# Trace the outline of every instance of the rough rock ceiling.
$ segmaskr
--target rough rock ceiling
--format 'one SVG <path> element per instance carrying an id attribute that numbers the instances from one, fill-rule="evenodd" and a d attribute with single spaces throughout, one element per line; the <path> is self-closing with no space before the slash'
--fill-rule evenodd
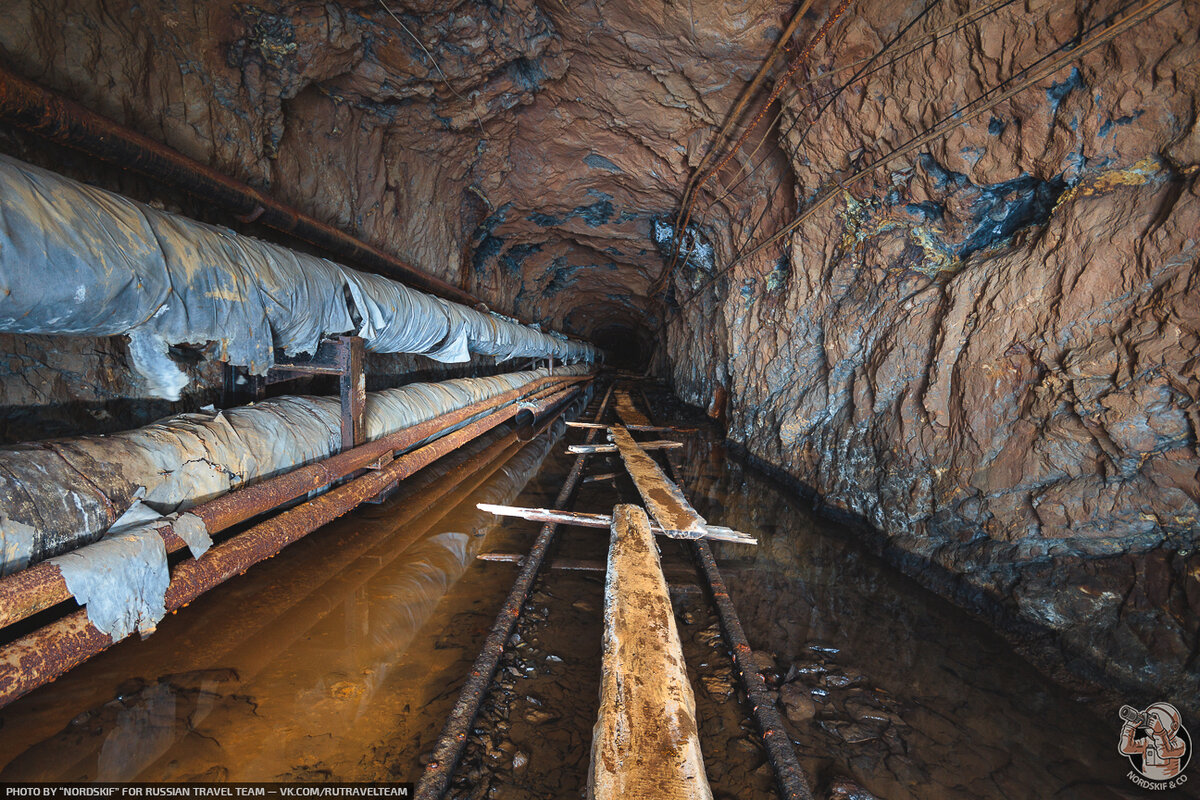
<path id="1" fill-rule="evenodd" d="M 347 2 L 178 3 L 164 11 L 126 0 L 9 3 L 0 13 L 0 48 L 18 71 L 282 197 L 479 293 L 499 307 L 619 346 L 623 338 L 647 343 L 659 320 L 646 292 L 663 267 L 653 237 L 655 222 L 672 214 L 690 166 L 772 44 L 792 9 L 777 2 L 561 0 L 437 3 L 366 0 Z M 727 206 L 703 219 L 708 238 L 728 244 L 731 219 L 744 218 L 776 188 L 782 162 L 769 161 Z"/>

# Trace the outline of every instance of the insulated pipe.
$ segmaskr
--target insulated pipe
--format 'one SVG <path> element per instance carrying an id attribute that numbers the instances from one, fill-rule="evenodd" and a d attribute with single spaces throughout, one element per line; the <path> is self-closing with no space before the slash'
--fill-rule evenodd
<path id="1" fill-rule="evenodd" d="M 477 297 L 348 234 L 291 207 L 246 184 L 233 179 L 161 143 L 114 122 L 66 98 L 0 67 L 0 119 L 54 142 L 178 188 L 198 198 L 225 207 L 244 222 L 255 222 L 315 245 L 339 257 L 358 263 L 367 269 L 447 299 L 473 307 L 482 303 Z"/>
<path id="2" fill-rule="evenodd" d="M 183 561 L 175 569 L 165 595 L 166 611 L 177 611 L 207 590 L 213 588 L 377 495 L 393 481 L 401 480 L 477 436 L 517 415 L 523 409 L 511 404 L 418 449 L 400 456 L 382 469 L 372 471 L 299 506 L 283 512 L 212 548 L 200 558 Z M 114 644 L 113 638 L 92 625 L 84 609 L 65 616 L 0 649 L 0 708 L 42 685 Z M 571 386 L 532 405 L 535 415 L 555 407 L 576 393 L 579 388 Z"/>
<path id="3" fill-rule="evenodd" d="M 310 492 L 318 490 L 397 451 L 409 448 L 436 435 L 448 433 L 479 414 L 526 397 L 532 402 L 552 393 L 558 394 L 564 386 L 586 379 L 581 377 L 542 379 L 486 401 L 482 401 L 422 423 L 324 460 L 230 493 L 191 509 L 188 513 L 200 519 L 210 536 Z M 50 561 L 41 563 L 0 580 L 0 629 L 69 599 L 71 594 L 58 566 Z M 174 531 L 172 522 L 167 521 L 155 527 L 169 553 L 182 549 L 187 543 Z"/>
<path id="4" fill-rule="evenodd" d="M 211 414 L 183 414 L 131 431 L 26 444 L 0 450 L 0 572 L 10 572 L 99 538 L 139 501 L 160 514 L 184 510 L 231 491 L 329 457 L 341 450 L 341 405 L 336 397 L 283 397 Z M 551 377 L 578 376 L 586 371 L 579 365 L 561 368 L 417 384 L 370 393 L 366 399 L 365 426 L 368 439 L 376 440 L 463 408 L 527 386 L 522 394 L 535 389 L 529 382 Z M 216 507 L 228 515 L 230 500 Z M 472 414 L 455 419 L 458 424 L 470 421 Z M 406 447 L 422 442 L 399 439 Z M 375 453 L 382 456 L 388 446 L 381 444 Z M 440 430 L 437 425 L 419 430 Z"/>
<path id="5" fill-rule="evenodd" d="M 354 332 L 371 352 L 420 354 L 441 362 L 465 363 L 475 354 L 496 356 L 498 360 L 526 357 L 553 358 L 564 362 L 593 361 L 595 348 L 407 288 L 403 284 L 160 210 L 0 155 L 0 330 L 15 333 L 100 336 L 129 335 L 131 364 L 156 396 L 176 400 L 190 379 L 170 357 L 170 346 L 182 344 L 208 345 L 210 357 L 261 375 L 274 366 L 276 348 L 288 354 L 314 353 L 322 338 Z"/>

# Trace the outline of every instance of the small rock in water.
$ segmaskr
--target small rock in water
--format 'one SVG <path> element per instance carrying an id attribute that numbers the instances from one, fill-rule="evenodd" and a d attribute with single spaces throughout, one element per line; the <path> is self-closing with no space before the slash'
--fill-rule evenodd
<path id="1" fill-rule="evenodd" d="M 872 794 L 855 782 L 847 778 L 836 778 L 830 783 L 828 796 L 829 800 L 879 800 L 876 796 Z"/>
<path id="2" fill-rule="evenodd" d="M 814 652 L 830 655 L 835 655 L 839 653 L 841 649 L 824 642 L 815 641 L 808 644 L 808 649 Z"/>

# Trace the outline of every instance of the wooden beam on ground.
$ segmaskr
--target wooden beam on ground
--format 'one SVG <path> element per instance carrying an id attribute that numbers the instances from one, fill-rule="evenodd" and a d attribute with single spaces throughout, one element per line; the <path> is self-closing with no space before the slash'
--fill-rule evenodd
<path id="1" fill-rule="evenodd" d="M 698 429 L 694 427 L 682 427 L 626 424 L 624 427 L 631 431 L 640 432 L 681 433 L 695 433 Z M 570 427 L 589 429 L 608 429 L 608 424 L 576 421 L 567 421 L 566 425 Z"/>
<path id="2" fill-rule="evenodd" d="M 628 391 L 624 389 L 617 389 L 614 393 L 614 399 L 617 415 L 625 425 L 650 426 L 653 422 L 638 409 Z"/>
<path id="3" fill-rule="evenodd" d="M 711 800 L 712 794 L 706 778 L 699 740 L 694 698 L 687 675 L 677 628 L 648 518 L 640 507 L 620 504 L 613 511 L 606 580 L 600 709 L 593 737 L 587 796 L 593 800 L 621 800 L 625 798 L 655 798 L 661 800 Z"/>
<path id="4" fill-rule="evenodd" d="M 618 453 L 618 446 L 611 444 L 597 444 L 595 445 L 568 445 L 568 452 L 576 454 Z M 683 443 L 667 440 L 657 440 L 638 443 L 642 449 L 673 449 L 683 447 Z"/>
<path id="5" fill-rule="evenodd" d="M 616 445 L 627 470 L 652 517 L 664 530 L 685 533 L 703 533 L 708 526 L 707 521 L 692 508 L 680 489 L 666 475 L 655 461 L 645 452 L 645 448 L 634 440 L 623 426 L 612 426 L 609 430 L 609 438 Z"/>
<path id="6" fill-rule="evenodd" d="M 613 519 L 608 515 L 535 508 L 479 503 L 476 508 L 500 516 L 514 517 L 537 522 L 552 522 L 558 524 L 590 528 L 610 528 Z M 757 545 L 757 539 L 744 533 L 720 526 L 706 524 L 704 528 L 698 531 L 686 530 L 669 530 L 656 525 L 650 526 L 655 534 L 680 539 L 710 539 L 745 544 Z"/>
<path id="7" fill-rule="evenodd" d="M 590 483 L 604 481 L 613 480 L 617 477 L 617 473 L 600 473 L 602 474 L 597 474 L 586 477 L 582 480 L 582 483 Z"/>

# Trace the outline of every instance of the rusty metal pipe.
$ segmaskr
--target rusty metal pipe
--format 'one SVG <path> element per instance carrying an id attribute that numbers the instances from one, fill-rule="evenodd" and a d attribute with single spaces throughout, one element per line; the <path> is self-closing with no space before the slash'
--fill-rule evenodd
<path id="1" fill-rule="evenodd" d="M 473 308 L 482 301 L 467 291 L 306 214 L 165 145 L 102 116 L 77 103 L 0 67 L 0 120 L 125 169 L 129 169 L 186 192 L 202 200 L 224 206 L 243 222 L 253 221 L 316 246 L 371 271 Z"/>
<path id="2" fill-rule="evenodd" d="M 519 388 L 423 422 L 334 456 L 216 498 L 187 512 L 200 518 L 211 535 L 328 485 L 398 450 L 406 449 L 438 433 L 443 432 L 478 414 L 524 398 L 534 399 L 585 379 L 582 375 L 539 379 Z M 71 595 L 57 566 L 48 562 L 43 562 L 0 580 L 0 627 L 7 626 L 69 599 Z M 174 531 L 169 522 L 155 528 L 163 538 L 168 554 L 181 549 L 187 545 Z"/>
<path id="3" fill-rule="evenodd" d="M 506 644 L 511 636 L 557 528 L 556 523 L 548 522 L 541 529 L 468 675 L 467 679 L 434 747 L 432 755 L 417 785 L 415 796 L 418 800 L 440 800 L 446 792 L 467 743 L 467 736 L 492 683 Z M 578 455 L 555 501 L 555 508 L 564 508 L 571 499 L 582 475 L 588 454 Z M 599 423 L 606 411 L 614 388 L 611 384 L 593 421 Z M 590 429 L 585 440 L 590 443 L 597 433 L 597 429 Z"/>
<path id="4" fill-rule="evenodd" d="M 202 594 L 360 505 L 393 481 L 402 480 L 470 440 L 515 416 L 522 409 L 510 404 L 435 441 L 399 457 L 381 469 L 374 470 L 305 503 L 281 513 L 216 546 L 199 558 L 182 562 L 175 569 L 164 599 L 167 611 L 177 611 Z M 114 644 L 110 636 L 93 627 L 84 608 L 41 628 L 0 650 L 0 708 L 49 681 Z M 540 415 L 574 395 L 580 389 L 573 384 L 532 404 L 534 412 Z"/>

